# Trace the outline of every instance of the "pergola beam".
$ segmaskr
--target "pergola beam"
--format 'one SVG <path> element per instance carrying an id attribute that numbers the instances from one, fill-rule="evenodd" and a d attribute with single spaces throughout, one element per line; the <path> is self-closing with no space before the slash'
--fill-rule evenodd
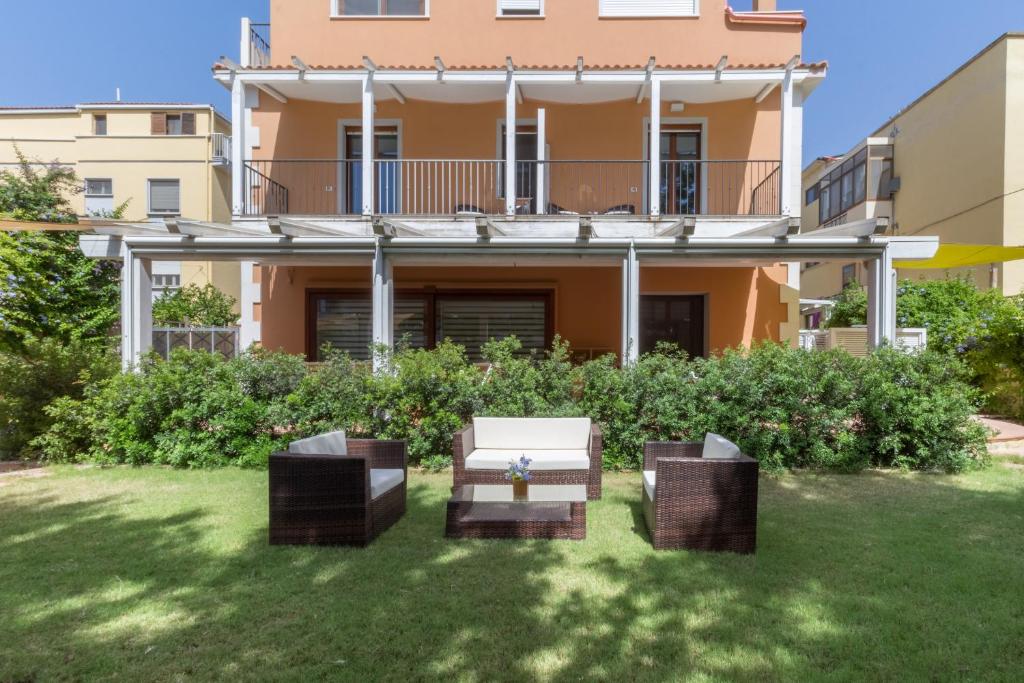
<path id="1" fill-rule="evenodd" d="M 841 236 L 863 238 L 878 235 L 882 235 L 888 230 L 890 222 L 888 217 L 878 217 L 880 218 L 867 219 L 815 230 L 802 236 L 807 238 L 834 237 Z"/>
<path id="2" fill-rule="evenodd" d="M 584 56 L 578 56 L 576 64 L 576 68 L 575 81 L 578 84 L 582 83 L 584 70 Z"/>
<path id="3" fill-rule="evenodd" d="M 779 83 L 769 83 L 762 88 L 760 92 L 756 95 L 755 99 L 755 103 L 759 104 L 763 102 L 779 85 Z"/>
<path id="4" fill-rule="evenodd" d="M 691 237 L 695 234 L 696 224 L 696 216 L 685 216 L 668 226 L 658 231 L 655 236 L 658 237 L 678 237 L 687 238 Z"/>
<path id="5" fill-rule="evenodd" d="M 298 78 L 301 82 L 305 80 L 306 73 L 310 68 L 297 56 L 293 55 L 291 59 L 293 65 L 297 67 L 299 71 Z"/>
<path id="6" fill-rule="evenodd" d="M 388 239 L 401 236 L 424 236 L 423 232 L 411 227 L 404 223 L 380 216 L 374 216 L 372 220 L 372 227 L 375 235 Z"/>
<path id="7" fill-rule="evenodd" d="M 781 238 L 794 236 L 800 233 L 801 222 L 799 217 L 786 217 L 781 219 L 757 228 L 736 234 L 735 237 L 750 237 L 759 236 Z"/>
<path id="8" fill-rule="evenodd" d="M 480 216 L 476 218 L 476 228 L 478 237 L 482 239 L 489 239 L 493 237 L 505 235 L 504 231 L 490 219 L 484 216 Z"/>
<path id="9" fill-rule="evenodd" d="M 645 74 L 645 80 L 638 90 L 636 101 L 637 104 L 642 103 L 653 76 L 653 72 L 656 64 L 656 58 L 651 56 L 646 67 Z"/>
<path id="10" fill-rule="evenodd" d="M 254 82 L 253 85 L 257 88 L 282 104 L 288 104 L 288 98 L 273 87 L 264 83 Z"/>
<path id="11" fill-rule="evenodd" d="M 728 64 L 728 55 L 723 55 L 720 59 L 715 68 L 715 83 L 722 83 L 723 74 Z"/>
<path id="12" fill-rule="evenodd" d="M 441 83 L 445 83 L 445 77 L 446 67 L 443 61 L 440 56 L 435 56 L 434 61 L 435 67 L 437 71 L 437 81 Z"/>

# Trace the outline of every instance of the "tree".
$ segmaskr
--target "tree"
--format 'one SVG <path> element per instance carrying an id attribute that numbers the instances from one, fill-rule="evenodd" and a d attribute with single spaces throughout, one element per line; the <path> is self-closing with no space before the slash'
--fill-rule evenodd
<path id="1" fill-rule="evenodd" d="M 865 291 L 858 282 L 853 282 L 846 286 L 842 292 L 835 300 L 835 305 L 826 326 L 830 328 L 840 328 L 866 324 L 867 316 L 867 296 Z"/>
<path id="2" fill-rule="evenodd" d="M 238 316 L 232 311 L 237 302 L 235 298 L 222 292 L 211 284 L 203 286 L 189 285 L 164 295 L 154 302 L 153 313 L 154 323 L 161 325 L 176 325 L 210 327 L 225 327 L 237 324 Z"/>
<path id="3" fill-rule="evenodd" d="M 88 259 L 78 248 L 78 233 L 59 231 L 20 231 L 0 233 L 0 351 L 24 352 L 28 338 L 51 338 L 64 343 L 76 340 L 91 342 L 104 342 L 118 317 L 119 283 L 119 264 Z M 19 172 L 0 171 L 0 214 L 18 220 L 69 224 L 77 222 L 67 198 L 80 190 L 73 171 L 54 162 L 38 171 L 18 150 Z"/>

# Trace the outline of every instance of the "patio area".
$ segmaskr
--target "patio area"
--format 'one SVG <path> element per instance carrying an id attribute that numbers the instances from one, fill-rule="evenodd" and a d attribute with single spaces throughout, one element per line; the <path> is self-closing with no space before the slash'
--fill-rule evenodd
<path id="1" fill-rule="evenodd" d="M 641 475 L 605 473 L 603 499 L 589 503 L 587 541 L 445 541 L 443 528 L 452 475 L 409 473 L 408 514 L 366 549 L 269 547 L 267 543 L 267 473 L 231 469 L 197 472 L 152 468 L 50 468 L 43 477 L 16 480 L 0 494 L 0 643 L 0 680 L 95 679 L 119 675 L 129 679 L 252 678 L 272 671 L 282 678 L 362 680 L 452 679 L 463 680 L 687 680 L 933 679 L 1012 680 L 1024 671 L 1020 639 L 1020 587 L 1012 578 L 1024 575 L 1024 538 L 1014 531 L 1024 522 L 1024 473 L 997 463 L 987 470 L 957 477 L 873 472 L 849 476 L 803 474 L 761 478 L 757 557 L 652 550 L 641 515 Z"/>

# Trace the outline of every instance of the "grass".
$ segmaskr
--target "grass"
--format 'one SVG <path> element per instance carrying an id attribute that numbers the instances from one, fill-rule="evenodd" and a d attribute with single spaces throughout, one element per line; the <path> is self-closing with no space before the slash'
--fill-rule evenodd
<path id="1" fill-rule="evenodd" d="M 607 475 L 604 499 L 589 506 L 589 538 L 583 542 L 448 542 L 442 536 L 448 476 L 413 474 L 406 518 L 366 550 L 271 547 L 266 544 L 266 474 L 244 471 L 185 472 L 160 469 L 55 469 L 49 477 L 18 479 L 0 487 L 0 681 L 124 679 L 465 680 L 1006 680 L 1024 679 L 1024 471 L 997 464 L 989 470 L 959 477 L 880 473 L 845 476 L 802 474 L 762 480 L 757 558 L 651 550 L 642 527 L 637 475 Z"/>

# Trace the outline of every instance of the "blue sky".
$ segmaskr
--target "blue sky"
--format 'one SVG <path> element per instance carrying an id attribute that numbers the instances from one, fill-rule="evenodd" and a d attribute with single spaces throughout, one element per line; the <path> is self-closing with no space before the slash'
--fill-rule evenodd
<path id="1" fill-rule="evenodd" d="M 239 18 L 244 15 L 266 20 L 269 0 L 180 0 L 168 3 L 115 0 L 87 3 L 76 0 L 20 2 L 2 0 L 5 30 L 0 45 L 0 105 L 47 105 L 113 99 L 117 86 L 126 100 L 210 102 L 226 113 L 229 109 L 227 91 L 211 80 L 209 67 L 221 53 L 237 58 Z M 805 60 L 829 59 L 830 76 L 808 101 L 805 124 L 805 161 L 824 154 L 843 152 L 1002 33 L 1024 29 L 1024 0 L 902 0 L 780 0 L 780 9 L 805 9 L 809 22 L 804 44 Z M 750 0 L 735 0 L 736 8 L 749 8 Z"/>

